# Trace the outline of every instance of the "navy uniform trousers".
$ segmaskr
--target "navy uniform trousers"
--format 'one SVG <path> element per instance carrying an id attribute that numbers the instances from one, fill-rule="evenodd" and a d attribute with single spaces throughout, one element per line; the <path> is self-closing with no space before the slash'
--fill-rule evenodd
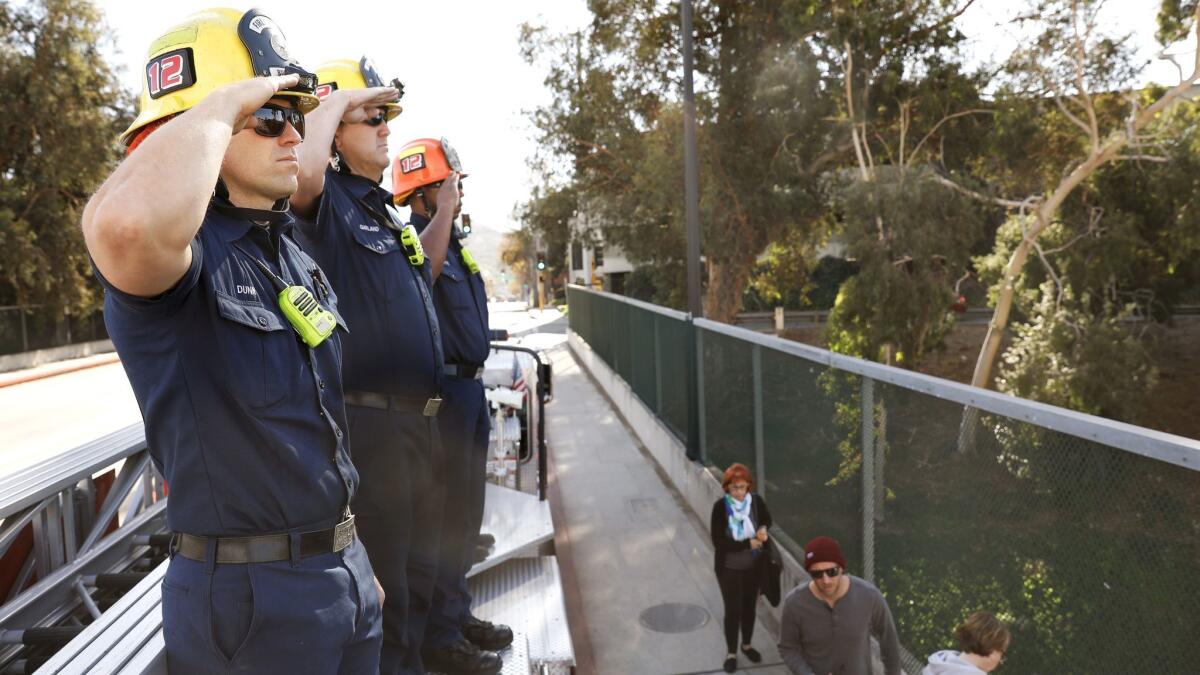
<path id="1" fill-rule="evenodd" d="M 425 645 L 435 647 L 443 647 L 462 638 L 459 626 L 470 614 L 471 598 L 467 589 L 466 575 L 472 565 L 483 516 L 487 449 L 490 426 L 489 409 L 480 380 L 446 376 L 443 386 L 444 403 L 438 419 L 446 461 L 446 497 L 441 527 L 442 533 L 433 612 L 430 617 L 425 635 Z"/>
<path id="2" fill-rule="evenodd" d="M 211 564 L 173 556 L 162 584 L 162 611 L 168 670 L 173 675 L 207 675 L 213 673 L 296 673 L 366 675 L 376 673 L 382 634 L 379 600 L 363 545 L 357 539 L 342 551 L 276 562 L 248 564 Z"/>
<path id="3" fill-rule="evenodd" d="M 420 647 L 433 602 L 437 575 L 442 513 L 444 461 L 437 420 L 418 413 L 390 411 L 347 404 L 348 425 L 353 444 L 353 458 L 360 475 L 364 477 L 353 503 L 358 533 L 371 553 L 371 563 L 385 591 L 384 636 L 379 672 L 385 675 L 425 673 L 420 658 Z"/>

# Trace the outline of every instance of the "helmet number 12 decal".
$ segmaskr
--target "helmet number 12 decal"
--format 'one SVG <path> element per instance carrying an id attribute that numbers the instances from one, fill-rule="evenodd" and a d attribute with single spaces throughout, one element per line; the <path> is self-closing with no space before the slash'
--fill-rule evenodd
<path id="1" fill-rule="evenodd" d="M 156 99 L 173 91 L 186 88 L 195 84 L 195 75 L 191 48 L 183 48 L 157 56 L 148 63 L 146 70 L 147 91 L 152 99 Z"/>

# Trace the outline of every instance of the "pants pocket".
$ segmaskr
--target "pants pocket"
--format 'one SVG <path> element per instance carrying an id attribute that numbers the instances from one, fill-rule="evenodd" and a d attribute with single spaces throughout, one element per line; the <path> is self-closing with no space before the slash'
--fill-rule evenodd
<path id="1" fill-rule="evenodd" d="M 235 661 L 238 653 L 249 640 L 254 628 L 255 610 L 255 596 L 250 574 L 250 565 L 222 565 L 213 573 L 210 591 L 210 618 L 211 646 L 228 662 Z"/>

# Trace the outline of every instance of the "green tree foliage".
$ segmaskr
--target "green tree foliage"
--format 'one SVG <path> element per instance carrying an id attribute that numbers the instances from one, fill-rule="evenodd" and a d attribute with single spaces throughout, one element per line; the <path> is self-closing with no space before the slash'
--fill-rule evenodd
<path id="1" fill-rule="evenodd" d="M 705 303 L 708 315 L 728 319 L 737 311 L 754 261 L 769 243 L 788 231 L 812 227 L 819 212 L 814 201 L 817 174 L 835 155 L 822 156 L 833 137 L 827 119 L 834 112 L 810 47 L 798 37 L 790 17 L 807 15 L 809 2 L 701 2 L 696 9 L 696 59 L 702 194 L 701 217 L 709 275 Z M 604 239 L 622 247 L 633 262 L 662 269 L 654 281 L 667 301 L 683 297 L 682 113 L 678 102 L 678 6 L 615 0 L 591 5 L 596 18 L 588 32 L 556 37 L 528 27 L 522 40 L 527 58 L 547 64 L 554 103 L 533 113 L 545 156 L 539 168 L 557 170 L 566 162 L 572 183 L 580 189 L 594 218 L 590 226 L 605 229 Z"/>
<path id="2" fill-rule="evenodd" d="M 91 280 L 91 271 L 78 224 L 84 204 L 93 190 L 102 182 L 120 156 L 115 140 L 131 118 L 132 100 L 119 88 L 115 74 L 100 53 L 108 35 L 97 9 L 88 0 L 39 0 L 30 3 L 0 2 L 0 118 L 0 303 L 41 304 L 70 313 L 84 313 L 95 308 L 99 300 Z"/>
<path id="3" fill-rule="evenodd" d="M 834 350 L 875 360 L 888 360 L 883 351 L 894 349 L 894 363 L 905 366 L 919 361 L 932 347 L 939 345 L 953 323 L 954 282 L 968 269 L 971 249 L 978 240 L 982 222 L 978 205 L 934 180 L 930 170 L 910 169 L 906 171 L 890 169 L 877 171 L 875 180 L 866 183 L 846 174 L 832 186 L 841 215 L 848 254 L 860 261 L 860 272 L 843 284 L 827 326 L 827 339 Z"/>

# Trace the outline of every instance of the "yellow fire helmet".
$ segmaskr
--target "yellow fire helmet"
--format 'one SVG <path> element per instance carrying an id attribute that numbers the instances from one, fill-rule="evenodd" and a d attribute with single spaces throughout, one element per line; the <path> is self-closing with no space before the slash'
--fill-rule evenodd
<path id="1" fill-rule="evenodd" d="M 386 86 L 371 60 L 364 56 L 357 61 L 350 59 L 342 59 L 330 61 L 322 64 L 317 68 L 318 83 L 315 94 L 322 100 L 337 89 L 360 89 L 374 87 L 391 86 L 399 90 L 398 102 L 383 104 L 388 122 L 403 112 L 399 102 L 404 93 L 404 85 L 397 77 Z"/>
<path id="2" fill-rule="evenodd" d="M 275 22 L 257 9 L 242 12 L 224 7 L 199 11 L 163 33 L 149 48 L 137 118 L 121 136 L 122 144 L 127 145 L 139 130 L 157 121 L 190 109 L 215 89 L 224 85 L 258 76 L 300 74 L 300 82 L 294 87 L 279 92 L 278 96 L 294 98 L 299 111 L 308 114 L 320 104 L 315 92 L 317 77 L 304 69 L 289 55 L 284 36 Z"/>

